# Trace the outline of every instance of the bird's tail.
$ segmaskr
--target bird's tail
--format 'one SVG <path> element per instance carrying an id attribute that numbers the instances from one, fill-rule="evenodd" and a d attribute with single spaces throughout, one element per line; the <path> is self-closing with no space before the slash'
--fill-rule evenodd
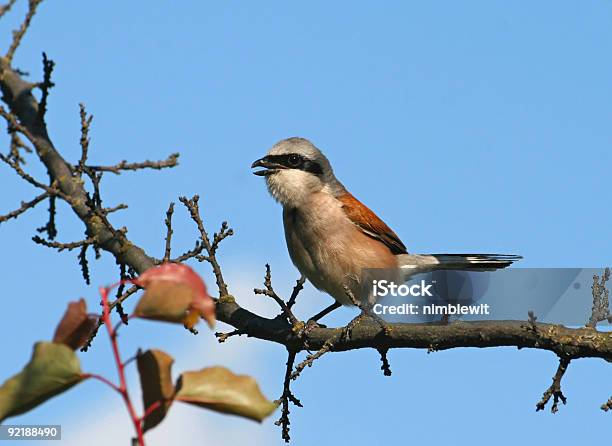
<path id="1" fill-rule="evenodd" d="M 436 270 L 454 270 L 477 271 L 493 271 L 499 269 L 505 268 L 523 257 L 515 255 L 493 254 L 429 254 L 419 255 L 401 254 L 397 256 L 400 267 L 402 271 L 409 275 Z"/>

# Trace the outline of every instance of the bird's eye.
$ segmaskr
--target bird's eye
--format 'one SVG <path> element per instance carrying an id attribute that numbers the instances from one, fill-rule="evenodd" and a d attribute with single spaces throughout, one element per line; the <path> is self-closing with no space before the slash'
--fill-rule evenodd
<path id="1" fill-rule="evenodd" d="M 301 161 L 301 157 L 299 155 L 295 154 L 291 154 L 288 159 L 290 165 L 295 167 L 299 166 Z"/>

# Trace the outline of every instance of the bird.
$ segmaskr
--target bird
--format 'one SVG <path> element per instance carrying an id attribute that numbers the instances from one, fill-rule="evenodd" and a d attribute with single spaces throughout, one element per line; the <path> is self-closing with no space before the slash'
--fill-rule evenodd
<path id="1" fill-rule="evenodd" d="M 387 279 L 404 281 L 416 274 L 438 270 L 487 271 L 508 267 L 521 256 L 497 254 L 411 254 L 396 233 L 370 209 L 349 192 L 336 177 L 329 161 L 322 151 L 307 139 L 299 137 L 291 137 L 274 144 L 265 156 L 253 162 L 251 168 L 263 168 L 252 173 L 264 178 L 270 195 L 282 206 L 285 238 L 290 258 L 303 277 L 309 280 L 315 288 L 328 294 L 334 299 L 334 303 L 310 319 L 316 321 L 339 307 L 355 305 L 355 295 L 361 303 L 373 299 L 363 271 L 384 271 Z"/>

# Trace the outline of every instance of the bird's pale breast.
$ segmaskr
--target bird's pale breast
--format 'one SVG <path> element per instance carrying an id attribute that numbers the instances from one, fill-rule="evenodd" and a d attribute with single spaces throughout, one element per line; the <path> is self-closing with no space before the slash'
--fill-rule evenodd
<path id="1" fill-rule="evenodd" d="M 283 214 L 286 239 L 290 256 L 297 268 L 317 288 L 330 294 L 340 303 L 351 304 L 342 284 L 347 284 L 357 297 L 362 293 L 362 274 L 364 269 L 375 268 L 397 268 L 396 256 L 381 242 L 363 233 L 346 215 L 340 202 L 333 196 L 325 192 L 320 192 L 312 195 L 310 200 L 298 208 L 285 208 Z"/>

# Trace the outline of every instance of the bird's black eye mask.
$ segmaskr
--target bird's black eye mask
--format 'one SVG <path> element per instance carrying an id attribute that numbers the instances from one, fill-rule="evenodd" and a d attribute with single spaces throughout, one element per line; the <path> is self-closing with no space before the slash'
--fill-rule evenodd
<path id="1" fill-rule="evenodd" d="M 317 175 L 323 175 L 323 170 L 320 164 L 307 158 L 299 154 L 293 153 L 291 154 L 269 155 L 260 160 L 263 161 L 262 165 L 266 164 L 279 166 L 290 169 L 298 169 Z"/>

